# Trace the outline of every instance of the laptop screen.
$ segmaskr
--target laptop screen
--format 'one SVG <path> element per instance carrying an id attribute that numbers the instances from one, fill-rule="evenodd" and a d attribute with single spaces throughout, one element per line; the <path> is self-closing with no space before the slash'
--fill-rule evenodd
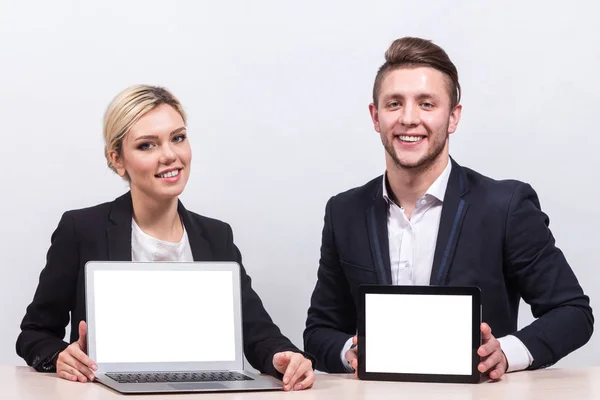
<path id="1" fill-rule="evenodd" d="M 96 359 L 97 363 L 149 363 L 235 361 L 234 279 L 231 271 L 176 270 L 93 270 Z"/>

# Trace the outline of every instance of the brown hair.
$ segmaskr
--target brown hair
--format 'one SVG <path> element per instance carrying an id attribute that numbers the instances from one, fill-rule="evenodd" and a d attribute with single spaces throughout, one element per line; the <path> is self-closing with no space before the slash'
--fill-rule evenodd
<path id="1" fill-rule="evenodd" d="M 452 109 L 460 102 L 461 92 L 457 70 L 447 54 L 442 48 L 428 40 L 412 37 L 405 37 L 396 40 L 391 44 L 385 53 L 385 62 L 379 69 L 376 76 L 373 89 L 373 103 L 377 108 L 382 83 L 385 78 L 390 72 L 403 67 L 428 67 L 433 68 L 445 74 L 448 79 L 448 86 Z"/>

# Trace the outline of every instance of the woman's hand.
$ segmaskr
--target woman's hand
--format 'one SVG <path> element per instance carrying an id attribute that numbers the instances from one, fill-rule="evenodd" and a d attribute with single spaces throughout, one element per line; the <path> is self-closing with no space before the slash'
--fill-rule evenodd
<path id="1" fill-rule="evenodd" d="M 86 345 L 87 325 L 85 321 L 81 321 L 79 325 L 79 339 L 70 345 L 60 353 L 56 361 L 56 365 L 57 375 L 62 378 L 72 381 L 79 381 L 83 383 L 88 381 L 93 381 L 95 377 L 93 371 L 97 371 L 97 366 L 86 354 L 87 350 Z"/>

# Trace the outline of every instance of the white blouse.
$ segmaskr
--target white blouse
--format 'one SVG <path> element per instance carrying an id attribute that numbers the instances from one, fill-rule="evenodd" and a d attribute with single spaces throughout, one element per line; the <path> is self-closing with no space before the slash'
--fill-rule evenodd
<path id="1" fill-rule="evenodd" d="M 194 261 L 185 227 L 183 227 L 184 231 L 182 238 L 179 242 L 169 242 L 157 239 L 143 232 L 132 217 L 132 236 L 131 240 L 132 248 L 132 261 Z"/>

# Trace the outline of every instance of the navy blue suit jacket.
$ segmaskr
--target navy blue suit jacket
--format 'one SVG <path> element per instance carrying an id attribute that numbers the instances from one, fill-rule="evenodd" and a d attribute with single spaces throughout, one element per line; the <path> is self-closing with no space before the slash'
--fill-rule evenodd
<path id="1" fill-rule="evenodd" d="M 454 160 L 444 200 L 430 281 L 431 285 L 478 286 L 482 293 L 482 317 L 491 327 L 496 338 L 513 334 L 523 342 L 535 359 L 530 369 L 547 367 L 586 343 L 592 335 L 594 321 L 588 298 L 584 293 L 563 254 L 555 245 L 548 218 L 541 210 L 538 197 L 530 185 L 513 180 L 497 181 L 460 166 Z M 382 194 L 383 177 L 379 176 L 365 185 L 334 196 L 327 202 L 317 283 L 312 296 L 304 334 L 305 350 L 317 357 L 317 369 L 329 372 L 346 372 L 340 358 L 340 353 L 346 341 L 357 332 L 358 287 L 362 284 L 391 284 L 391 276 L 387 227 L 387 205 Z M 521 297 L 530 305 L 536 321 L 517 331 L 517 314 Z"/>

